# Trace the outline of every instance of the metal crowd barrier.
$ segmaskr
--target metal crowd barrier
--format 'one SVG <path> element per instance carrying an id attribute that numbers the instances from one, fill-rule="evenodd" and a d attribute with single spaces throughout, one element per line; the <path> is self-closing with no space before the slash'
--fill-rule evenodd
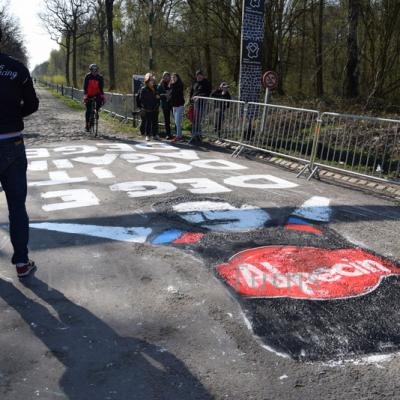
<path id="1" fill-rule="evenodd" d="M 288 158 L 303 162 L 309 162 L 311 159 L 313 142 L 319 114 L 317 111 L 305 109 L 258 103 L 248 103 L 247 108 L 245 129 L 243 139 L 244 146 L 265 151 L 271 154 L 278 155 L 282 155 Z"/>
<path id="2" fill-rule="evenodd" d="M 298 175 L 308 172 L 308 179 L 316 175 L 321 168 L 386 182 L 400 184 L 400 120 L 389 119 L 333 113 L 321 113 L 315 110 L 258 103 L 245 103 L 238 101 L 198 97 L 194 101 L 193 135 L 199 134 L 239 144 L 233 155 L 237 156 L 246 148 L 254 149 L 301 162 L 305 165 Z"/>
<path id="3" fill-rule="evenodd" d="M 320 128 L 317 132 L 315 147 L 315 156 L 314 165 L 334 170 L 345 171 L 353 175 L 372 177 L 381 180 L 399 180 L 400 176 L 400 120 L 389 119 L 333 113 L 325 113 L 321 114 Z"/>
<path id="4" fill-rule="evenodd" d="M 243 138 L 243 126 L 245 119 L 245 103 L 238 101 L 199 97 L 193 98 L 193 110 L 192 135 L 205 135 L 214 139 L 221 139 L 229 142 L 241 144 Z"/>

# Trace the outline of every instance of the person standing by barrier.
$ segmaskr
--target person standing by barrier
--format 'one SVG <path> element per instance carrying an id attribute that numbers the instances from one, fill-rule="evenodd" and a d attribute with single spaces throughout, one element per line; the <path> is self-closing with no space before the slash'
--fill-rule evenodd
<path id="1" fill-rule="evenodd" d="M 135 96 L 136 102 L 136 107 L 140 110 L 138 114 L 139 114 L 140 118 L 140 123 L 139 130 L 141 135 L 144 136 L 145 136 L 146 132 L 145 126 L 146 122 L 145 115 L 146 117 L 146 114 L 142 107 L 142 105 L 140 102 L 140 96 L 139 98 L 140 90 L 139 93 Z"/>
<path id="2" fill-rule="evenodd" d="M 222 126 L 225 116 L 225 112 L 229 107 L 229 102 L 225 102 L 221 101 L 222 102 L 217 102 L 216 106 L 215 127 L 215 131 L 218 135 L 219 139 L 221 135 Z M 219 88 L 215 90 L 211 93 L 211 97 L 214 98 L 224 100 L 231 100 L 231 96 L 229 92 L 229 86 L 226 82 L 222 82 L 219 87 Z"/>
<path id="3" fill-rule="evenodd" d="M 28 258 L 29 226 L 29 218 L 26 210 L 27 182 L 27 161 L 22 133 L 24 127 L 23 118 L 37 111 L 39 104 L 28 69 L 22 64 L 9 56 L 0 53 L 0 162 L 0 183 L 5 193 L 8 205 L 9 215 L 10 238 L 14 251 L 12 262 L 16 267 L 18 277 L 25 277 L 35 270 L 36 264 Z M 0 27 L 0 44 L 2 37 L 2 32 Z"/>
<path id="4" fill-rule="evenodd" d="M 166 139 L 172 139 L 171 130 L 171 117 L 172 107 L 168 99 L 169 92 L 170 90 L 170 86 L 171 76 L 169 72 L 163 72 L 162 79 L 158 85 L 157 90 L 160 96 L 161 106 L 163 113 L 164 118 L 166 135 Z"/>
<path id="5" fill-rule="evenodd" d="M 182 119 L 184 111 L 184 106 L 185 102 L 184 95 L 184 85 L 182 80 L 177 73 L 173 73 L 171 81 L 169 97 L 169 102 L 173 108 L 173 112 L 175 120 L 176 131 L 176 135 L 174 139 L 175 142 L 183 140 L 182 129 Z"/>
<path id="6" fill-rule="evenodd" d="M 158 117 L 160 101 L 160 96 L 157 91 L 155 79 L 154 75 L 150 73 L 146 73 L 144 80 L 144 84 L 139 93 L 139 98 L 138 100 L 141 106 L 144 113 L 144 121 L 146 136 L 146 141 L 149 141 L 151 136 L 152 137 L 157 140 L 159 139 L 158 132 Z"/>
<path id="7" fill-rule="evenodd" d="M 194 108 L 193 124 L 192 129 L 192 137 L 188 143 L 194 144 L 200 142 L 202 133 L 201 130 L 201 122 L 203 115 L 204 109 L 204 105 L 202 101 L 194 101 L 193 97 L 209 97 L 211 93 L 211 85 L 210 80 L 206 79 L 202 71 L 198 70 L 196 73 L 196 81 L 193 83 L 190 94 L 190 101 Z"/>

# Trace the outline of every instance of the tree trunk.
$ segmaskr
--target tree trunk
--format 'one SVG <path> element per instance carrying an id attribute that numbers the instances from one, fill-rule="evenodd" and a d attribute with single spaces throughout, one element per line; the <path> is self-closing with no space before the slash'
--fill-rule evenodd
<path id="1" fill-rule="evenodd" d="M 114 0 L 105 0 L 106 10 L 107 31 L 108 37 L 108 53 L 109 75 L 109 89 L 114 91 L 115 87 L 115 65 L 114 48 L 113 25 L 113 17 L 114 19 L 113 10 Z"/>
<path id="2" fill-rule="evenodd" d="M 316 93 L 317 97 L 321 97 L 324 95 L 323 62 L 323 27 L 324 5 L 324 0 L 319 0 L 318 11 L 318 24 L 317 43 L 316 66 Z"/>
<path id="3" fill-rule="evenodd" d="M 300 54 L 300 59 L 298 87 L 298 92 L 301 93 L 303 92 L 303 82 L 305 58 L 305 54 L 306 48 L 305 49 L 306 37 L 306 10 L 307 0 L 303 0 L 302 23 L 301 43 Z"/>
<path id="4" fill-rule="evenodd" d="M 358 24 L 360 8 L 359 0 L 349 0 L 348 7 L 348 26 L 347 49 L 346 79 L 345 88 L 345 96 L 349 98 L 356 98 L 359 94 L 359 81 L 358 58 Z"/>
<path id="5" fill-rule="evenodd" d="M 149 27 L 149 71 L 153 71 L 154 67 L 154 57 L 153 52 L 154 50 L 153 45 L 153 41 L 154 21 L 155 16 L 154 11 L 154 2 L 153 0 L 149 0 L 149 14 L 148 12 Z"/>
<path id="6" fill-rule="evenodd" d="M 72 75 L 73 85 L 76 89 L 77 87 L 77 38 L 77 27 L 76 22 L 72 34 Z"/>
<path id="7" fill-rule="evenodd" d="M 284 64 L 283 55 L 283 26 L 284 20 L 283 22 L 284 14 L 283 16 L 284 10 L 285 2 L 281 0 L 278 6 L 277 15 L 277 64 L 276 68 L 279 78 L 278 84 L 277 91 L 280 95 L 284 95 L 283 73 L 284 69 L 283 62 Z"/>
<path id="8" fill-rule="evenodd" d="M 204 44 L 204 53 L 207 75 L 208 80 L 212 83 L 213 79 L 212 58 L 212 52 L 210 43 L 211 41 L 210 36 L 210 32 L 209 17 L 207 1 L 202 1 L 202 12 L 204 32 L 205 37 Z"/>
<path id="9" fill-rule="evenodd" d="M 100 61 L 102 65 L 104 64 L 105 60 L 105 33 L 107 29 L 106 23 L 105 12 L 105 5 L 102 0 L 98 0 L 97 19 L 97 31 L 99 43 L 99 49 Z"/>
<path id="10" fill-rule="evenodd" d="M 66 43 L 65 47 L 66 49 L 65 68 L 65 77 L 67 86 L 70 86 L 70 65 L 71 45 L 71 36 L 69 32 L 67 32 L 66 37 Z"/>

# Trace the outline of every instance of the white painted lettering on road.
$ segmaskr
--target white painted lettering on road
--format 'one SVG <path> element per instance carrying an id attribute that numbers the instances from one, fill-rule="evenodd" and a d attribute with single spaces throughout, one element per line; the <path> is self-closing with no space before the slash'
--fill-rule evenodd
<path id="1" fill-rule="evenodd" d="M 172 192 L 178 189 L 173 184 L 165 182 L 139 181 L 134 182 L 128 182 L 116 184 L 110 187 L 111 191 L 120 191 L 127 192 L 128 196 L 132 198 L 146 197 L 151 196 L 164 194 Z"/>
<path id="2" fill-rule="evenodd" d="M 81 156 L 83 157 L 74 158 L 73 161 L 79 162 L 81 163 L 100 166 L 101 165 L 110 165 L 115 161 L 118 156 L 117 154 L 105 154 L 102 156 L 93 156 L 87 157 Z"/>
<path id="3" fill-rule="evenodd" d="M 92 171 L 95 176 L 100 179 L 110 179 L 115 177 L 111 171 L 105 168 L 99 167 L 94 167 L 96 168 L 92 168 Z"/>
<path id="4" fill-rule="evenodd" d="M 193 166 L 184 164 L 178 163 L 158 162 L 160 163 L 151 163 L 140 165 L 136 168 L 137 170 L 145 173 L 160 174 L 177 174 L 191 170 Z"/>
<path id="5" fill-rule="evenodd" d="M 191 165 L 201 168 L 207 169 L 220 170 L 240 170 L 247 169 L 247 167 L 238 164 L 227 160 L 211 159 L 207 159 L 209 160 L 200 160 L 191 162 Z"/>
<path id="6" fill-rule="evenodd" d="M 69 160 L 65 159 L 57 159 L 59 160 L 54 160 L 52 161 L 56 168 L 61 169 L 70 169 L 74 168 L 74 166 Z"/>
<path id="7" fill-rule="evenodd" d="M 67 146 L 59 147 L 54 149 L 54 152 L 59 152 L 63 154 L 63 155 L 82 154 L 91 153 L 97 151 L 97 147 L 93 146 L 85 145 L 70 145 L 72 146 Z"/>
<path id="8" fill-rule="evenodd" d="M 73 178 L 69 177 L 66 171 L 50 171 L 49 174 L 50 180 L 46 181 L 34 181 L 29 183 L 29 187 L 50 186 L 59 185 L 84 182 L 88 181 L 87 177 L 81 177 Z"/>
<path id="9" fill-rule="evenodd" d="M 191 150 L 181 150 L 176 152 L 160 153 L 162 152 L 156 153 L 151 153 L 158 156 L 160 156 L 172 158 L 176 158 L 186 160 L 197 160 L 200 158 L 199 157 L 195 151 Z"/>
<path id="10" fill-rule="evenodd" d="M 207 194 L 224 193 L 231 192 L 231 189 L 221 185 L 207 178 L 192 178 L 188 179 L 181 179 L 173 180 L 174 183 L 181 184 L 188 184 L 193 188 L 187 190 L 194 194 Z"/>
<path id="11" fill-rule="evenodd" d="M 155 162 L 160 160 L 160 157 L 159 157 L 155 155 L 148 154 L 134 153 L 125 153 L 127 154 L 122 154 L 120 157 L 130 163 L 134 164 L 138 164 L 151 162 Z"/>
<path id="12" fill-rule="evenodd" d="M 238 176 L 225 179 L 224 183 L 231 186 L 246 188 L 263 189 L 285 189 L 294 188 L 298 186 L 297 184 L 288 181 L 271 175 L 250 175 L 248 176 Z"/>
<path id="13" fill-rule="evenodd" d="M 46 160 L 40 160 L 36 161 L 30 161 L 28 164 L 28 171 L 47 171 L 48 169 L 48 164 Z"/>
<path id="14" fill-rule="evenodd" d="M 168 144 L 160 142 L 150 142 L 146 143 L 140 144 L 135 145 L 136 148 L 142 150 L 154 150 L 156 151 L 161 150 L 176 150 L 176 148 Z"/>
<path id="15" fill-rule="evenodd" d="M 45 199 L 60 198 L 64 202 L 58 203 L 45 205 L 42 207 L 44 211 L 50 212 L 51 211 L 56 211 L 74 208 L 86 207 L 90 206 L 99 205 L 100 203 L 99 199 L 95 195 L 94 193 L 87 189 L 73 189 L 75 190 L 56 191 L 43 193 L 41 196 Z"/>
<path id="16" fill-rule="evenodd" d="M 27 147 L 26 152 L 27 159 L 43 158 L 47 158 L 50 157 L 50 153 L 49 153 L 48 149 L 44 148 L 40 148 L 32 149 L 28 148 Z"/>
<path id="17" fill-rule="evenodd" d="M 123 143 L 97 143 L 97 146 L 107 147 L 107 149 L 104 149 L 108 152 L 116 152 L 114 151 L 123 152 L 131 152 L 135 151 L 133 147 L 127 144 Z"/>

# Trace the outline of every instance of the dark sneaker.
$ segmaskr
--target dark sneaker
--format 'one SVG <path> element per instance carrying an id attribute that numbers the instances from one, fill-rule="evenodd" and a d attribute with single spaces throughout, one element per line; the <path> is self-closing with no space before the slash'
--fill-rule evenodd
<path id="1" fill-rule="evenodd" d="M 199 144 L 200 142 L 199 136 L 194 136 L 189 140 L 188 144 L 195 145 Z"/>
<path id="2" fill-rule="evenodd" d="M 33 261 L 29 261 L 28 263 L 22 266 L 17 266 L 16 268 L 18 277 L 21 278 L 26 277 L 36 270 L 36 266 L 34 262 Z"/>
<path id="3" fill-rule="evenodd" d="M 85 127 L 85 131 L 88 132 L 90 131 L 90 129 L 89 125 L 86 125 Z"/>

